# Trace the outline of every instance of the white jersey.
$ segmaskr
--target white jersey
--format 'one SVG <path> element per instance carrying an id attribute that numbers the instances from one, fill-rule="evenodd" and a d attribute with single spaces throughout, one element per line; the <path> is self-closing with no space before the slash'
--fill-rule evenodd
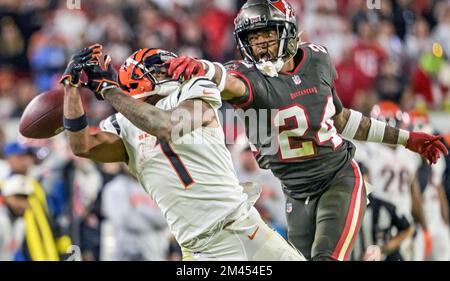
<path id="1" fill-rule="evenodd" d="M 385 145 L 373 143 L 358 144 L 357 151 L 362 149 L 364 153 L 357 153 L 356 158 L 360 160 L 368 168 L 371 183 L 375 188 L 372 194 L 376 197 L 389 203 L 394 204 L 399 215 L 404 215 L 410 220 L 412 219 L 411 212 L 412 205 L 411 186 L 415 178 L 417 171 L 421 164 L 421 157 L 401 146 L 394 148 L 389 147 Z"/>
<path id="2" fill-rule="evenodd" d="M 429 232 L 430 232 L 433 243 L 432 244 L 432 250 L 430 254 L 427 258 L 427 260 L 438 261 L 446 261 L 450 260 L 450 235 L 448 226 L 445 222 L 442 215 L 442 209 L 439 193 L 444 191 L 439 189 L 443 188 L 442 183 L 443 175 L 446 168 L 446 164 L 444 159 L 440 158 L 437 163 L 431 166 L 431 175 L 423 193 L 423 206 L 425 218 L 427 222 Z"/>
<path id="3" fill-rule="evenodd" d="M 191 132 L 184 135 L 176 141 L 168 143 L 157 141 L 156 137 L 142 131 L 135 126 L 120 113 L 109 117 L 100 125 L 102 130 L 118 134 L 124 142 L 129 158 L 129 167 L 145 189 L 156 202 L 162 211 L 177 241 L 182 245 L 192 240 L 201 234 L 210 233 L 223 223 L 224 219 L 236 216 L 241 206 L 246 206 L 247 197 L 239 183 L 233 168 L 231 156 L 225 145 L 224 134 L 221 127 L 200 127 Z M 157 103 L 156 107 L 166 110 L 177 107 L 181 102 L 190 99 L 201 99 L 209 104 L 214 110 L 217 118 L 217 111 L 221 104 L 220 93 L 215 84 L 204 78 L 195 78 L 183 84 L 180 91 L 164 98 Z"/>
<path id="4" fill-rule="evenodd" d="M 442 216 L 441 209 L 441 205 L 439 197 L 439 188 L 442 188 L 442 182 L 443 174 L 445 170 L 446 166 L 444 158 L 440 158 L 437 163 L 431 166 L 431 175 L 428 183 L 423 193 L 424 212 L 425 216 L 430 228 L 436 225 L 442 225 L 444 222 Z"/>

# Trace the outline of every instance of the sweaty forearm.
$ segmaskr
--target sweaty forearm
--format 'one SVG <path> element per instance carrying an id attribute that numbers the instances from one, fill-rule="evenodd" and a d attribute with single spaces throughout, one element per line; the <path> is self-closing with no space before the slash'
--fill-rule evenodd
<path id="1" fill-rule="evenodd" d="M 170 133 L 173 126 L 170 113 L 159 109 L 154 106 L 147 103 L 136 100 L 126 95 L 118 88 L 112 88 L 105 91 L 105 98 L 117 111 L 121 113 L 137 127 L 142 130 L 163 140 L 170 140 Z"/>

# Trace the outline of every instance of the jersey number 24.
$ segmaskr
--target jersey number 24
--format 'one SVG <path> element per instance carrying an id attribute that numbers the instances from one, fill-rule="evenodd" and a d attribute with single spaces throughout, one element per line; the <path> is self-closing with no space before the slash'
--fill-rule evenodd
<path id="1" fill-rule="evenodd" d="M 315 135 L 314 140 L 305 140 L 305 135 L 310 131 L 310 121 L 307 109 L 299 104 L 295 104 L 278 111 L 274 118 L 274 125 L 278 127 L 279 131 L 278 137 L 279 147 L 278 153 L 281 160 L 292 160 L 313 157 L 316 153 L 316 146 L 331 141 L 334 149 L 342 143 L 342 138 L 338 135 L 331 118 L 335 113 L 335 109 L 331 95 L 329 96 L 322 113 L 322 119 L 320 124 L 320 128 Z M 288 126 L 288 121 L 291 121 L 292 126 Z"/>

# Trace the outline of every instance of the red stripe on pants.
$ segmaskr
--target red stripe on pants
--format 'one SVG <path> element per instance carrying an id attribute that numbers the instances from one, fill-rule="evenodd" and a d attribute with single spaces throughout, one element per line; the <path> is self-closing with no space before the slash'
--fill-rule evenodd
<path id="1" fill-rule="evenodd" d="M 350 229 L 353 219 L 355 211 L 355 208 L 357 200 L 362 200 L 362 189 L 360 198 L 358 198 L 358 194 L 359 188 L 362 178 L 358 166 L 353 159 L 351 163 L 355 177 L 355 184 L 353 188 L 352 196 L 344 228 L 336 247 L 335 248 L 331 257 L 338 260 L 342 250 L 344 244 L 348 237 Z M 359 228 L 359 224 L 362 208 L 360 204 L 360 209 L 357 215 L 358 222 L 357 227 L 352 235 L 351 242 L 353 242 L 356 236 L 358 231 L 355 231 Z M 346 250 L 344 257 L 344 261 L 346 259 L 349 253 L 351 243 Z"/>

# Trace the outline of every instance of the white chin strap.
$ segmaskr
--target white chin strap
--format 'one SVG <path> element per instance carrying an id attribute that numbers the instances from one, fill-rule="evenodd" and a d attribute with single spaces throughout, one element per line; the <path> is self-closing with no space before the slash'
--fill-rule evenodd
<path id="1" fill-rule="evenodd" d="M 275 62 L 269 61 L 261 60 L 257 63 L 256 64 L 257 69 L 262 73 L 267 76 L 272 77 L 278 77 L 278 73 L 282 68 L 284 64 L 283 58 L 279 57 Z"/>

